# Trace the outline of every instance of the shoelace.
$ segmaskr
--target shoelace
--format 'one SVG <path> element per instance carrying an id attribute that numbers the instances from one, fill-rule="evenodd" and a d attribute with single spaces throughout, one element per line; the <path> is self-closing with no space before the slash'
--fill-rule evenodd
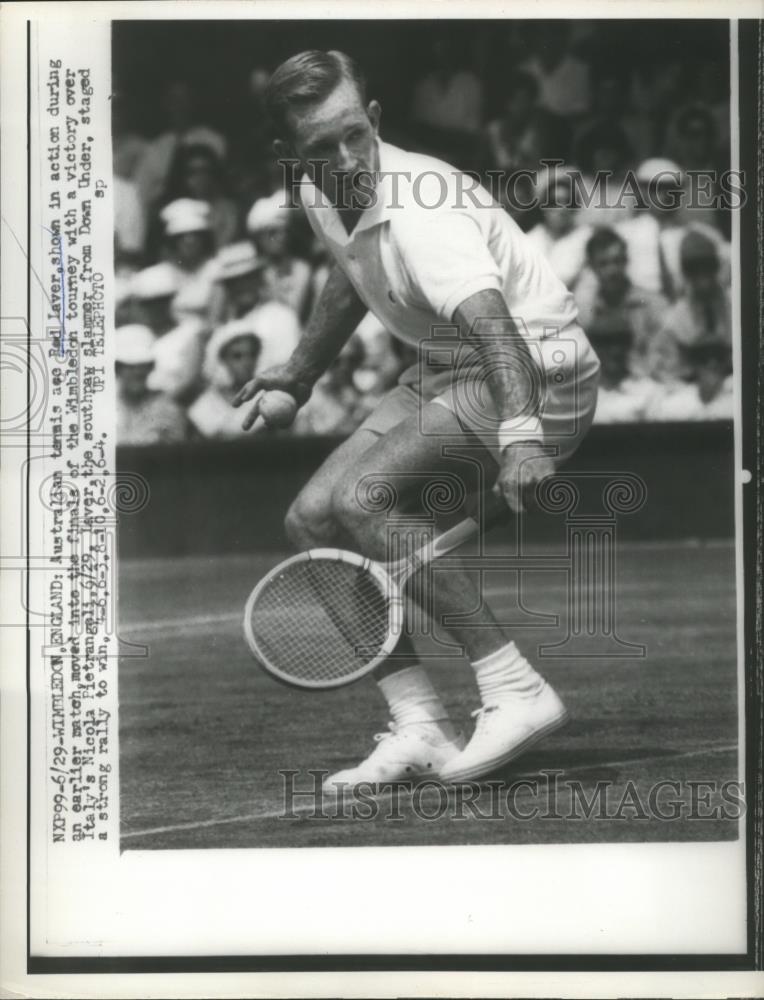
<path id="1" fill-rule="evenodd" d="M 498 705 L 490 705 L 488 706 L 483 706 L 471 712 L 471 717 L 476 719 L 475 732 L 479 730 L 484 729 L 486 725 L 486 721 L 491 713 L 499 707 Z"/>

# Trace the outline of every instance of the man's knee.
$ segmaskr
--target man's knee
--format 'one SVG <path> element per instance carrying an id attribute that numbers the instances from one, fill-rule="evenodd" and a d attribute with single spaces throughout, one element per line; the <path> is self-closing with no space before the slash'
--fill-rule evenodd
<path id="1" fill-rule="evenodd" d="M 334 543 L 338 529 L 332 513 L 331 498 L 305 490 L 297 497 L 288 510 L 285 518 L 284 525 L 287 536 L 292 545 L 299 549 L 305 549 Z"/>
<path id="2" fill-rule="evenodd" d="M 359 493 L 357 476 L 342 477 L 332 493 L 332 509 L 335 520 L 340 526 L 344 533 L 350 536 L 358 546 L 370 542 L 375 535 L 376 520 L 380 516 L 373 499 Z"/>

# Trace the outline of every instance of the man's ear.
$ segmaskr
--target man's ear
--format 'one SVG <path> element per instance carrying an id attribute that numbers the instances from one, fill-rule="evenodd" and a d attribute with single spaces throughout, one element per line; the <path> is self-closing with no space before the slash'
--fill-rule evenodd
<path id="1" fill-rule="evenodd" d="M 375 133 L 378 133 L 382 113 L 381 105 L 376 100 L 372 100 L 367 106 L 366 111 L 367 115 Z"/>

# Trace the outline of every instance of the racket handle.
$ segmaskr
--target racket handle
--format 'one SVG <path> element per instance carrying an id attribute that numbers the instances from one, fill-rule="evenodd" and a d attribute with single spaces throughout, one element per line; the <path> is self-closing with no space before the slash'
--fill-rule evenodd
<path id="1" fill-rule="evenodd" d="M 496 496 L 492 491 L 483 496 L 483 510 L 481 519 L 471 516 L 464 519 L 445 532 L 433 541 L 431 554 L 430 558 L 436 558 L 457 548 L 472 537 L 477 534 L 481 527 L 487 529 L 498 523 L 510 514 L 505 500 Z"/>

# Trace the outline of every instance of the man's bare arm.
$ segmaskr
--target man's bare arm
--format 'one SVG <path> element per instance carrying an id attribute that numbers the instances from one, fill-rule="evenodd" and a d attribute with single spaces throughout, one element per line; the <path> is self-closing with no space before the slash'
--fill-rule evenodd
<path id="1" fill-rule="evenodd" d="M 301 405 L 307 400 L 314 384 L 328 368 L 368 311 L 352 284 L 338 265 L 334 264 L 305 331 L 287 364 L 264 371 L 248 382 L 232 401 L 236 407 L 254 398 L 263 389 L 281 389 L 292 394 Z M 257 415 L 256 406 L 243 423 L 245 430 L 252 426 Z"/>
<path id="2" fill-rule="evenodd" d="M 501 420 L 510 421 L 522 416 L 533 422 L 542 398 L 543 373 L 532 356 L 527 344 L 511 318 L 504 297 L 497 290 L 485 290 L 470 297 L 458 307 L 453 318 L 460 328 L 463 337 L 474 347 L 487 379 L 490 392 Z M 530 432 L 525 439 L 520 436 L 501 452 L 500 469 L 495 490 L 504 496 L 511 509 L 518 512 L 531 502 L 537 483 L 554 473 L 554 464 L 543 444 L 540 432 Z"/>
<path id="3" fill-rule="evenodd" d="M 484 367 L 491 395 L 501 419 L 510 420 L 525 412 L 529 396 L 540 383 L 541 374 L 523 338 L 511 317 L 503 295 L 496 290 L 486 290 L 474 294 L 464 301 L 455 312 L 453 319 L 459 325 L 462 337 L 473 346 Z"/>

